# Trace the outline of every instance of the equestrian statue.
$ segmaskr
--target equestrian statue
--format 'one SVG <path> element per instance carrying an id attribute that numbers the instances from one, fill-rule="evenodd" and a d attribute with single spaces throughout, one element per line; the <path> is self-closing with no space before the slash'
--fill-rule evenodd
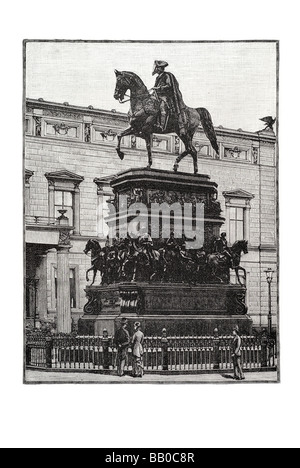
<path id="1" fill-rule="evenodd" d="M 188 154 L 192 156 L 194 164 L 194 174 L 198 173 L 197 151 L 193 143 L 193 136 L 201 123 L 204 131 L 216 153 L 219 154 L 219 148 L 211 117 L 207 109 L 203 108 L 192 109 L 185 105 L 177 80 L 173 74 L 165 71 L 168 62 L 156 60 L 154 64 L 153 75 L 158 75 L 153 88 L 149 91 L 139 76 L 132 72 L 115 70 L 116 78 L 116 84 L 114 98 L 121 103 L 128 102 L 123 98 L 128 95 L 130 103 L 130 109 L 128 113 L 129 127 L 118 135 L 118 144 L 116 149 L 120 159 L 124 159 L 125 155 L 121 148 L 121 141 L 123 137 L 131 135 L 145 139 L 148 155 L 148 169 L 152 166 L 151 140 L 153 133 L 160 134 L 176 133 L 185 145 L 185 151 L 177 157 L 174 167 L 176 173 L 180 163 Z M 130 96 L 125 93 L 130 90 Z"/>
<path id="2" fill-rule="evenodd" d="M 208 283 L 230 283 L 230 269 L 234 269 L 239 284 L 244 287 L 246 283 L 246 271 L 240 264 L 242 253 L 248 254 L 248 241 L 241 240 L 234 243 L 232 247 L 228 247 L 225 233 L 221 235 L 220 239 L 215 239 L 210 246 L 206 246 L 196 250 L 187 250 L 186 245 L 187 240 L 183 235 L 182 239 L 176 239 L 173 233 L 157 250 L 154 246 L 150 235 L 145 233 L 135 240 L 128 237 L 124 239 L 114 239 L 110 246 L 108 240 L 102 249 L 98 240 L 94 239 L 89 240 L 84 251 L 88 255 L 90 251 L 92 267 L 87 271 L 87 281 L 89 282 L 88 272 L 93 271 L 94 275 L 91 285 L 95 283 L 96 275 L 99 270 L 101 277 L 101 284 L 106 285 L 122 282 L 137 282 L 184 283 L 194 285 Z M 239 272 L 243 272 L 244 284 Z"/>

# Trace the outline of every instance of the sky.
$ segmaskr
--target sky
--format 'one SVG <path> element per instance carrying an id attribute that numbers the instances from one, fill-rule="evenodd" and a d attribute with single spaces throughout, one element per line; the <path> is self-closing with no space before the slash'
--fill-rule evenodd
<path id="1" fill-rule="evenodd" d="M 276 44 L 264 42 L 242 43 L 95 43 L 30 42 L 26 44 L 26 97 L 56 102 L 67 102 L 71 105 L 90 106 L 108 110 L 115 109 L 121 112 L 128 112 L 130 103 L 120 104 L 113 98 L 115 83 L 114 69 L 132 71 L 139 75 L 148 88 L 154 87 L 155 78 L 152 74 L 154 60 L 165 60 L 170 64 L 166 70 L 172 72 L 177 78 L 185 103 L 191 107 L 205 107 L 211 113 L 214 125 L 234 129 L 241 128 L 246 131 L 256 131 L 262 129 L 264 125 L 258 119 L 269 115 L 276 116 Z"/>

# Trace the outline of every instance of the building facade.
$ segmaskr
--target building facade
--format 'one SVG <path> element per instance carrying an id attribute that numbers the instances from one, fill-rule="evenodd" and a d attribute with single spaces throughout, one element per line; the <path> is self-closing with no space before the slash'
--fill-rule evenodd
<path id="1" fill-rule="evenodd" d="M 126 157 L 121 162 L 115 150 L 117 132 L 127 127 L 127 116 L 118 112 L 94 109 L 91 105 L 87 108 L 38 100 L 26 99 L 25 134 L 24 193 L 26 264 L 26 319 L 37 324 L 43 322 L 55 323 L 59 332 L 71 332 L 71 317 L 74 327 L 82 315 L 85 302 L 86 272 L 92 261 L 83 251 L 88 240 L 94 238 L 104 243 L 108 232 L 105 221 L 108 211 L 108 202 L 112 195 L 110 180 L 117 173 L 132 167 L 144 167 L 148 164 L 144 140 L 131 136 L 123 138 L 122 144 Z M 213 150 L 201 127 L 195 133 L 194 143 L 199 155 L 199 170 L 218 184 L 220 202 L 226 222 L 221 231 L 226 231 L 230 245 L 239 239 L 249 240 L 249 253 L 242 258 L 242 266 L 247 270 L 247 300 L 248 312 L 255 328 L 267 328 L 269 314 L 268 287 L 265 271 L 269 268 L 277 271 L 277 177 L 276 136 L 270 129 L 254 133 L 220 127 L 215 128 L 220 148 L 219 157 Z M 154 168 L 172 170 L 176 155 L 183 151 L 182 144 L 177 136 L 171 135 L 154 135 L 152 142 Z M 277 323 L 277 277 L 275 273 L 272 285 L 272 321 L 274 328 Z M 193 172 L 192 158 L 187 158 L 181 162 L 180 171 Z"/>

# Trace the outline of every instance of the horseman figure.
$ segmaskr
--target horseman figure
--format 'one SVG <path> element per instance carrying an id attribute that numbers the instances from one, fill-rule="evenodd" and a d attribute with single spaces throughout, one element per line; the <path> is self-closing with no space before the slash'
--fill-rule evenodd
<path id="1" fill-rule="evenodd" d="M 151 140 L 154 133 L 165 134 L 176 133 L 183 143 L 185 148 L 183 152 L 177 156 L 173 170 L 178 171 L 180 162 L 188 155 L 192 156 L 194 164 L 194 173 L 198 174 L 198 153 L 193 143 L 193 136 L 201 124 L 204 132 L 216 153 L 219 154 L 219 148 L 211 116 L 207 109 L 201 107 L 193 109 L 185 105 L 176 79 L 172 73 L 164 71 L 168 64 L 164 61 L 155 61 L 153 75 L 158 74 L 152 95 L 139 76 L 132 72 L 115 70 L 116 78 L 116 85 L 113 97 L 121 103 L 128 102 L 123 98 L 128 95 L 130 103 L 130 108 L 128 113 L 129 127 L 119 133 L 116 138 L 118 142 L 116 150 L 121 160 L 126 156 L 121 149 L 121 144 L 125 136 L 134 135 L 145 140 L 148 156 L 148 169 L 153 165 Z M 126 94 L 129 89 L 130 95 Z"/>
<path id="2" fill-rule="evenodd" d="M 226 238 L 226 234 L 224 231 L 220 236 L 214 243 L 214 252 L 218 254 L 219 254 L 219 258 L 222 259 L 222 258 L 228 261 L 229 261 L 230 265 L 232 264 L 232 256 L 229 246 L 228 248 L 228 243 Z"/>
<path id="3" fill-rule="evenodd" d="M 154 86 L 152 89 L 156 91 L 160 104 L 160 122 L 157 123 L 157 127 L 158 131 L 165 132 L 170 116 L 176 116 L 178 120 L 179 134 L 184 134 L 187 121 L 187 118 L 185 110 L 186 109 L 178 83 L 174 75 L 169 72 L 165 72 L 165 68 L 169 65 L 166 61 L 155 60 L 152 75 L 158 74 Z"/>

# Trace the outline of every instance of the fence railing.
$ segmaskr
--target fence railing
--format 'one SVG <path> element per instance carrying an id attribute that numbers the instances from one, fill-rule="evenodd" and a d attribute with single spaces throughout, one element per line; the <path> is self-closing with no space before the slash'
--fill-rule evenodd
<path id="1" fill-rule="evenodd" d="M 168 371 L 187 372 L 226 370 L 233 369 L 232 354 L 233 337 L 226 336 L 218 337 L 146 337 L 144 343 L 144 371 L 149 372 L 164 372 Z M 112 337 L 66 336 L 47 337 L 35 334 L 28 337 L 26 345 L 26 362 L 27 366 L 40 368 L 86 370 L 115 371 L 117 364 L 117 350 L 114 345 Z M 242 337 L 242 365 L 244 370 L 258 370 L 264 368 L 275 369 L 277 365 L 277 356 L 276 341 L 252 336 Z M 132 349 L 129 347 L 126 371 L 132 371 Z"/>

